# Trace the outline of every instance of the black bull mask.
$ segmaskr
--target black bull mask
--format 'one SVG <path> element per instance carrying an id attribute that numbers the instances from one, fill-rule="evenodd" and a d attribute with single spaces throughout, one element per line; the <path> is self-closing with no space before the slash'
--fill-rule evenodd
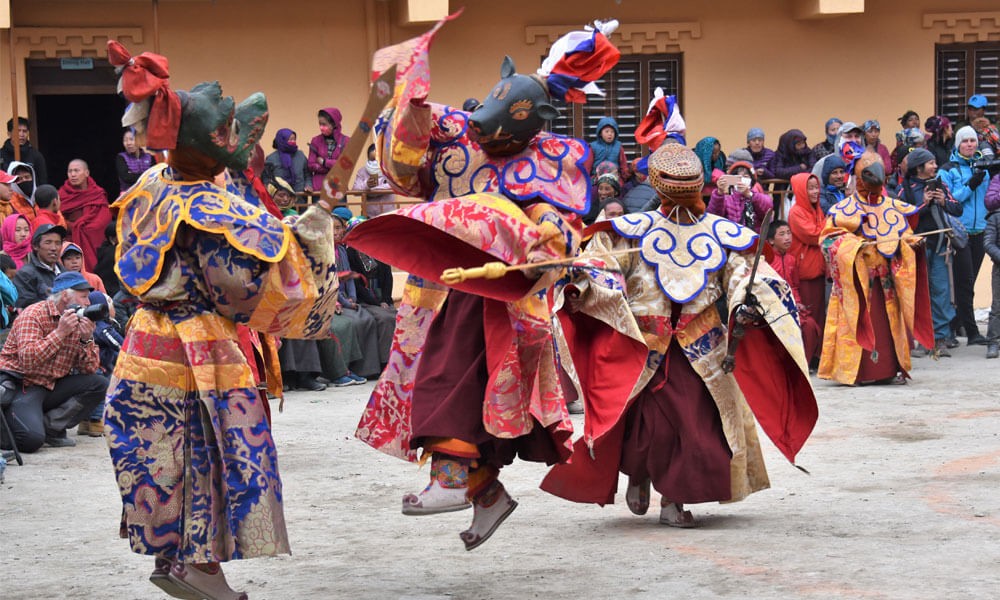
<path id="1" fill-rule="evenodd" d="M 514 154 L 523 150 L 544 127 L 546 123 L 559 115 L 558 110 L 549 103 L 550 99 L 546 86 L 540 78 L 530 75 L 517 74 L 512 60 L 508 55 L 502 63 L 500 80 L 471 114 L 469 121 L 471 138 L 489 155 L 502 156 Z"/>

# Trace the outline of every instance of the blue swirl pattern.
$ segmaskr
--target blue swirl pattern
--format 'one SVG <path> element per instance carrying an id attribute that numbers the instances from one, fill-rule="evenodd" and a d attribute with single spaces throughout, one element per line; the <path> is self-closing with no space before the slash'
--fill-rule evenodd
<path id="1" fill-rule="evenodd" d="M 673 301 L 682 304 L 690 301 L 700 294 L 707 284 L 710 275 L 724 266 L 728 257 L 727 250 L 743 251 L 754 245 L 759 236 L 751 230 L 736 223 L 714 215 L 704 214 L 694 223 L 684 224 L 673 222 L 658 211 L 629 214 L 611 221 L 612 227 L 622 237 L 639 240 L 640 258 L 655 270 L 658 285 L 665 295 Z"/>

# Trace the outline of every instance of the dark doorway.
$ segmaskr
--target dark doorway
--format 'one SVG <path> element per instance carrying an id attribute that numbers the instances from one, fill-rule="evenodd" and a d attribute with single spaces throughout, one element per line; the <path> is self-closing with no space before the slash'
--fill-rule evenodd
<path id="1" fill-rule="evenodd" d="M 39 147 L 44 149 L 51 184 L 58 187 L 65 181 L 67 168 L 70 161 L 79 158 L 88 163 L 91 175 L 107 192 L 111 201 L 119 195 L 119 186 L 115 166 L 115 156 L 122 151 L 120 122 L 125 106 L 124 101 L 115 95 L 89 95 L 35 95 Z"/>
<path id="2" fill-rule="evenodd" d="M 116 78 L 113 67 L 103 58 L 89 59 L 30 59 L 26 61 L 26 76 L 32 125 L 32 138 L 34 146 L 40 150 L 46 159 L 50 184 L 59 187 L 65 182 L 68 163 L 76 157 L 88 162 L 92 178 L 107 191 L 110 201 L 118 196 L 119 186 L 115 169 L 115 156 L 122 151 L 120 122 L 126 103 L 116 93 Z"/>

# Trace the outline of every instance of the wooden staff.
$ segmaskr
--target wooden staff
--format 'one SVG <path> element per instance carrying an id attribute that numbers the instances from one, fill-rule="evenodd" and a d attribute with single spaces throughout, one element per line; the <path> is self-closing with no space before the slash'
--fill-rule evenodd
<path id="1" fill-rule="evenodd" d="M 326 175 L 320 192 L 321 198 L 319 202 L 322 207 L 329 210 L 336 206 L 346 205 L 345 193 L 348 192 L 350 176 L 367 143 L 367 139 L 373 128 L 376 120 L 383 109 L 392 97 L 396 78 L 396 66 L 393 65 L 372 82 L 367 102 L 361 117 L 350 137 L 349 141 Z"/>
<path id="2" fill-rule="evenodd" d="M 19 126 L 18 103 L 18 97 L 16 73 L 13 4 L 12 2 L 9 10 L 10 26 L 8 30 L 9 38 L 9 51 L 11 86 L 11 106 L 13 115 L 12 120 L 13 125 L 11 139 L 14 152 L 14 161 L 21 161 L 20 144 L 16 136 Z"/>
<path id="3" fill-rule="evenodd" d="M 483 278 L 488 279 L 498 279 L 512 271 L 521 271 L 534 268 L 540 268 L 558 266 L 571 266 L 582 257 L 578 256 L 568 258 L 513 265 L 507 265 L 499 261 L 487 263 L 479 267 L 467 268 L 452 268 L 444 270 L 441 276 L 442 282 L 448 285 L 453 285 L 471 279 Z M 614 251 L 600 255 L 590 255 L 596 258 L 604 256 L 620 256 L 635 253 L 641 251 L 641 247 Z"/>
<path id="4" fill-rule="evenodd" d="M 914 237 L 923 237 L 935 234 L 953 231 L 953 228 L 944 228 L 935 230 L 903 236 L 879 240 L 866 240 L 862 245 L 878 244 L 883 242 L 900 241 Z"/>

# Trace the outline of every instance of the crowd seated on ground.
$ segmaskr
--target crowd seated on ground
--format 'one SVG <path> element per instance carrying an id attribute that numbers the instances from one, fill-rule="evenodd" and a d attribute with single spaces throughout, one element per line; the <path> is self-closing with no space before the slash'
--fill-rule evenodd
<path id="1" fill-rule="evenodd" d="M 1000 262 L 994 263 L 993 311 L 986 337 L 979 332 L 972 309 L 975 278 L 986 255 L 998 262 L 996 231 L 1000 216 L 1000 166 L 977 164 L 979 158 L 1000 154 L 1000 133 L 986 115 L 989 99 L 977 94 L 969 98 L 965 119 L 956 122 L 937 114 L 922 123 L 915 111 L 904 111 L 895 136 L 883 136 L 879 119 L 829 119 L 822 124 L 821 142 L 811 145 L 803 128 L 791 128 L 780 135 L 773 151 L 763 128 L 749 127 L 744 146 L 726 153 L 717 137 L 705 136 L 693 146 L 704 170 L 706 210 L 747 226 L 772 238 L 772 264 L 796 280 L 796 301 L 811 320 L 809 360 L 814 367 L 819 358 L 829 276 L 818 241 L 830 209 L 855 192 L 849 165 L 867 150 L 878 154 L 888 173 L 886 188 L 889 194 L 921 207 L 918 233 L 948 228 L 961 229 L 966 238 L 940 233 L 927 242 L 936 347 L 914 351 L 948 357 L 962 335 L 968 345 L 987 345 L 987 358 L 997 358 L 1000 339 Z M 50 186 L 44 157 L 29 141 L 30 122 L 22 118 L 7 124 L 9 138 L 0 150 L 0 337 L 7 336 L 0 355 L 0 392 L 12 396 L 5 413 L 21 451 L 73 445 L 65 431 L 78 423 L 80 435 L 101 436 L 102 395 L 113 370 L 126 324 L 135 306 L 120 287 L 114 268 L 117 235 L 107 194 L 92 178 L 85 160 L 71 160 L 63 186 Z M 394 195 L 370 145 L 350 193 L 362 198 L 360 211 L 341 206 L 334 212 L 337 264 L 341 282 L 338 312 L 330 324 L 329 340 L 282 340 L 278 354 L 285 392 L 362 384 L 378 377 L 387 361 L 396 318 L 392 268 L 340 243 L 346 231 L 361 219 L 375 217 L 409 200 Z M 231 188 L 279 218 L 295 219 L 348 145 L 339 109 L 326 107 L 317 112 L 318 133 L 311 138 L 306 152 L 299 149 L 295 130 L 278 129 L 266 160 L 261 148 L 245 173 L 231 173 Z M 657 208 L 659 197 L 623 143 L 631 137 L 610 115 L 600 120 L 591 139 L 593 204 L 586 223 Z M 140 147 L 135 130 L 125 129 L 122 138 L 124 151 L 113 157 L 122 194 L 162 156 Z M 67 308 L 92 304 L 107 306 L 109 314 L 93 322 Z M 777 219 L 769 231 L 760 231 L 764 213 L 773 209 Z M 946 252 L 951 262 L 951 282 L 943 266 Z M 19 144 L 20 160 L 14 158 L 14 144 Z"/>

